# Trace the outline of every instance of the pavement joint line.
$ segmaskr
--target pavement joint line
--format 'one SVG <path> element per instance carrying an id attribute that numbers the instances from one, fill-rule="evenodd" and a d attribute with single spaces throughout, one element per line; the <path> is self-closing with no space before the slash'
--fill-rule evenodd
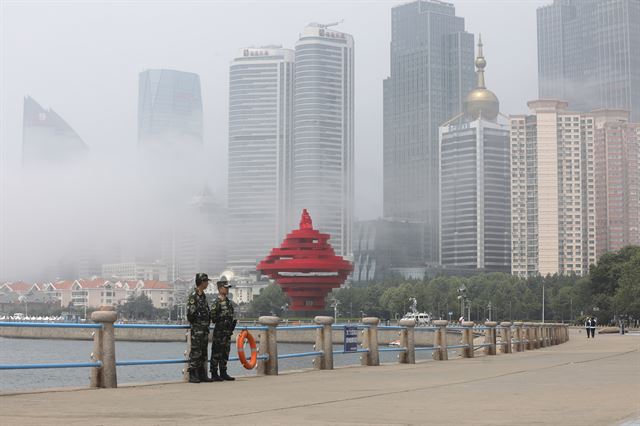
<path id="1" fill-rule="evenodd" d="M 578 363 L 585 363 L 624 355 L 640 351 L 638 349 L 610 355 L 602 357 L 584 360 L 576 362 L 571 361 L 533 369 L 521 370 L 516 370 L 511 372 L 452 383 L 448 383 L 394 391 L 377 393 L 353 397 L 303 404 L 259 410 L 222 416 L 219 418 L 233 418 L 273 412 L 331 404 L 349 401 L 354 401 L 377 397 L 407 393 L 467 384 L 519 374 L 526 373 L 530 373 Z"/>

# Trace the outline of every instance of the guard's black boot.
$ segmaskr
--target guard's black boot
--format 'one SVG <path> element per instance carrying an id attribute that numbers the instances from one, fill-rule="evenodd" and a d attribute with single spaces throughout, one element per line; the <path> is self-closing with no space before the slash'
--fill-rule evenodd
<path id="1" fill-rule="evenodd" d="M 229 381 L 234 381 L 235 379 L 227 374 L 227 370 L 222 368 L 220 368 L 220 376 L 222 380 Z"/>
<path id="2" fill-rule="evenodd" d="M 195 369 L 191 368 L 189 370 L 189 383 L 200 383 L 201 381 Z"/>
<path id="3" fill-rule="evenodd" d="M 215 367 L 211 366 L 211 381 L 218 382 L 223 380 L 218 374 L 218 372 L 217 367 Z"/>
<path id="4" fill-rule="evenodd" d="M 210 379 L 207 374 L 206 369 L 207 368 L 203 366 L 199 368 L 198 372 L 199 372 L 198 376 L 201 382 L 212 382 L 215 380 Z"/>

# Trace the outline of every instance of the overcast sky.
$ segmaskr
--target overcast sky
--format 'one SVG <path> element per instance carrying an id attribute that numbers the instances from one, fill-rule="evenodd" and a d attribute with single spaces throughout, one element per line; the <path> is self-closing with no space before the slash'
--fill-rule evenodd
<path id="1" fill-rule="evenodd" d="M 22 99 L 29 94 L 46 108 L 53 108 L 74 128 L 95 153 L 117 152 L 126 155 L 136 149 L 138 72 L 148 68 L 167 68 L 195 72 L 201 76 L 204 111 L 205 150 L 215 168 L 211 172 L 212 189 L 222 200 L 226 195 L 228 63 L 240 47 L 252 45 L 280 44 L 292 48 L 301 30 L 309 22 L 329 23 L 343 19 L 344 23 L 335 29 L 354 35 L 356 66 L 355 138 L 356 160 L 356 216 L 360 219 L 380 217 L 382 209 L 382 81 L 389 73 L 390 16 L 392 7 L 406 1 L 227 1 L 121 1 L 99 2 L 12 1 L 1 0 L 1 122 L 2 188 L 20 165 L 22 128 Z M 459 0 L 454 2 L 457 15 L 465 18 L 467 31 L 482 35 L 488 63 L 486 77 L 488 87 L 498 95 L 503 113 L 526 113 L 526 102 L 537 97 L 536 8 L 552 0 Z"/>

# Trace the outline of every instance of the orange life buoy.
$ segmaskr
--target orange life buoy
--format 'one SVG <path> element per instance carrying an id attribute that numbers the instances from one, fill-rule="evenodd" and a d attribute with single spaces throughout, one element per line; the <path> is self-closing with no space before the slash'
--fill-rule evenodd
<path id="1" fill-rule="evenodd" d="M 242 330 L 236 339 L 236 343 L 238 356 L 240 361 L 245 368 L 249 370 L 254 368 L 256 366 L 258 353 L 256 344 L 255 340 L 251 334 L 246 330 Z M 249 360 L 247 360 L 244 352 L 244 348 L 245 340 L 247 340 L 249 344 L 251 351 L 251 355 Z"/>

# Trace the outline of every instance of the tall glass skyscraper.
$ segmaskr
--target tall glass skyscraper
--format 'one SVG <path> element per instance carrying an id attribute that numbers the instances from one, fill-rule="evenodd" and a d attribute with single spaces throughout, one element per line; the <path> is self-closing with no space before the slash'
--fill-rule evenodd
<path id="1" fill-rule="evenodd" d="M 570 109 L 584 112 L 606 108 L 624 109 L 631 112 L 631 121 L 640 122 L 640 0 L 556 0 L 551 4 L 537 9 L 539 94 L 540 99 L 556 99 L 567 101 Z"/>
<path id="2" fill-rule="evenodd" d="M 478 42 L 477 70 L 477 87 L 469 93 L 465 101 L 465 111 L 445 124 L 440 129 L 440 221 L 441 225 L 440 244 L 440 263 L 447 268 L 509 273 L 511 269 L 510 202 L 510 146 L 508 125 L 498 123 L 499 102 L 495 94 L 486 88 L 484 78 L 485 59 L 482 50 L 482 41 Z"/>
<path id="3" fill-rule="evenodd" d="M 200 80 L 199 76 L 194 73 L 163 69 L 154 69 L 141 72 L 139 76 L 138 119 L 138 144 L 141 149 L 170 156 L 179 155 L 191 149 L 198 150 L 202 148 L 203 140 L 203 119 Z"/>
<path id="4" fill-rule="evenodd" d="M 474 56 L 473 35 L 465 31 L 464 19 L 455 15 L 454 5 L 438 1 L 420 0 L 394 7 L 392 13 L 391 71 L 383 86 L 384 100 L 384 218 L 425 222 L 425 262 L 437 263 L 439 259 L 439 181 L 438 130 L 439 126 L 460 112 L 466 95 L 474 86 Z"/>
<path id="5" fill-rule="evenodd" d="M 310 24 L 304 30 L 295 46 L 293 177 L 293 195 L 294 215 L 290 220 L 296 219 L 303 208 L 308 208 L 317 230 L 331 234 L 330 242 L 338 255 L 352 255 L 352 240 L 354 184 L 354 43 L 351 35 L 330 29 L 331 25 Z"/>
<path id="6" fill-rule="evenodd" d="M 27 167 L 60 166 L 67 166 L 81 160 L 88 152 L 88 147 L 76 132 L 52 109 L 46 110 L 30 97 L 25 97 L 23 113 L 23 166 Z"/>
<path id="7" fill-rule="evenodd" d="M 228 266 L 239 273 L 253 271 L 258 261 L 267 254 L 272 247 L 278 246 L 285 233 L 291 193 L 291 165 L 293 129 L 293 68 L 294 54 L 293 50 L 270 46 L 262 48 L 244 48 L 232 62 L 230 69 L 229 128 L 228 211 L 229 218 L 228 235 L 229 248 L 228 255 Z"/>

